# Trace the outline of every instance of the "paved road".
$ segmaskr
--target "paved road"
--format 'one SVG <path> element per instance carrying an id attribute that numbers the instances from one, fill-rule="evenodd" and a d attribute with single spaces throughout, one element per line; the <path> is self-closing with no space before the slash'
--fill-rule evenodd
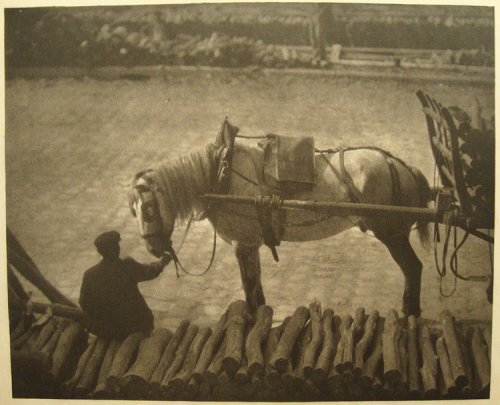
<path id="1" fill-rule="evenodd" d="M 226 115 L 247 134 L 274 132 L 293 135 L 314 133 L 318 146 L 325 147 L 370 144 L 390 150 L 408 162 L 421 168 L 429 179 L 433 179 L 433 161 L 428 144 L 424 117 L 414 93 L 418 88 L 440 97 L 444 105 L 461 104 L 465 109 L 473 107 L 473 94 L 486 106 L 493 105 L 493 90 L 485 87 L 450 86 L 432 83 L 357 80 L 287 75 L 275 76 L 203 72 L 189 74 L 171 73 L 164 78 L 141 82 L 63 79 L 57 80 L 12 80 L 6 84 L 6 163 L 7 223 L 48 279 L 67 296 L 77 301 L 83 272 L 100 259 L 91 242 L 99 232 L 114 229 L 122 234 L 122 252 L 141 261 L 152 260 L 140 240 L 137 227 L 128 210 L 126 194 L 130 180 L 136 172 L 165 157 L 174 157 L 213 140 L 222 120 Z M 317 242 L 283 245 L 279 248 L 280 262 L 275 264 L 268 249 L 262 248 L 263 282 L 268 304 L 274 308 L 276 322 L 317 298 L 324 308 L 330 307 L 338 314 L 353 313 L 357 307 L 384 312 L 391 308 L 400 309 L 404 278 L 384 247 L 372 236 L 353 229 L 337 237 Z M 244 298 L 236 261 L 230 246 L 219 240 L 214 267 L 203 277 L 194 277 L 181 273 L 178 279 L 171 264 L 157 280 L 141 283 L 141 290 L 154 310 L 157 326 L 176 327 L 181 319 L 188 319 L 200 325 L 213 325 L 231 301 Z M 413 244 L 424 265 L 422 300 L 423 316 L 435 320 L 442 309 L 450 309 L 461 319 L 491 319 L 491 307 L 485 300 L 485 282 L 458 282 L 455 294 L 447 299 L 440 294 L 440 281 L 435 270 L 432 252 L 425 252 L 418 244 L 416 235 L 412 235 Z M 202 221 L 194 227 L 179 255 L 185 266 L 195 273 L 200 272 L 209 261 L 213 231 L 208 223 Z M 460 253 L 460 269 L 466 274 L 488 275 L 490 271 L 488 245 L 472 239 Z M 452 290 L 454 279 L 446 277 L 441 285 L 446 293 Z M 174 234 L 174 246 L 178 245 L 182 231 Z M 37 299 L 43 299 L 38 291 L 33 291 Z"/>

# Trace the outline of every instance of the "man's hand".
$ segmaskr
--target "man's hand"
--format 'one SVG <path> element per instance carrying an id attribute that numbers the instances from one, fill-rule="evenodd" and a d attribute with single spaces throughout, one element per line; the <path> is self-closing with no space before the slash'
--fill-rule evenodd
<path id="1" fill-rule="evenodd" d="M 163 266 L 166 266 L 172 261 L 173 257 L 170 252 L 164 252 L 162 255 L 161 260 L 160 260 Z"/>

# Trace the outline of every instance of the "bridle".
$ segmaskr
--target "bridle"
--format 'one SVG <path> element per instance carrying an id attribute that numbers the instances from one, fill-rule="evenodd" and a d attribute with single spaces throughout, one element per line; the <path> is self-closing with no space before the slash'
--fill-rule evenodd
<path id="1" fill-rule="evenodd" d="M 155 237 L 166 240 L 167 249 L 161 253 L 170 255 L 175 264 L 177 277 L 179 278 L 179 267 L 187 274 L 194 276 L 202 276 L 210 269 L 214 261 L 216 246 L 216 233 L 214 228 L 214 240 L 212 254 L 210 262 L 206 269 L 201 274 L 192 274 L 183 267 L 178 258 L 177 254 L 173 248 L 171 237 L 173 233 L 173 227 L 166 223 L 167 211 L 164 198 L 156 183 L 146 174 L 153 170 L 139 173 L 135 179 L 136 183 L 133 187 L 141 202 L 141 216 L 142 220 L 140 226 L 141 237 L 146 240 Z M 180 246 L 178 250 L 179 251 L 186 237 L 193 219 L 191 216 Z M 134 201 L 130 200 L 130 209 L 133 216 L 137 218 L 137 212 L 133 205 Z"/>

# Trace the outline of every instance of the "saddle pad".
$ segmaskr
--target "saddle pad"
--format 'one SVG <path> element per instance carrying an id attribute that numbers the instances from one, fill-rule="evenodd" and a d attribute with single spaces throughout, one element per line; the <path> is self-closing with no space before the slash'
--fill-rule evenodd
<path id="1" fill-rule="evenodd" d="M 314 148 L 314 138 L 310 137 L 292 137 L 286 136 L 274 135 L 268 139 L 264 145 L 264 168 L 263 166 L 264 178 L 269 177 L 275 180 L 279 183 L 288 183 L 296 185 L 310 186 L 314 185 L 315 181 Z"/>

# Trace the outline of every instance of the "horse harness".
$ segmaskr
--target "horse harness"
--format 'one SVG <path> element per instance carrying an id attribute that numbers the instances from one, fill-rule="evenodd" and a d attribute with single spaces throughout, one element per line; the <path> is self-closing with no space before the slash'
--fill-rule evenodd
<path id="1" fill-rule="evenodd" d="M 279 246 L 284 233 L 286 214 L 282 207 L 282 196 L 290 192 L 283 186 L 277 188 L 273 185 L 256 183 L 233 169 L 232 161 L 234 149 L 234 141 L 235 137 L 258 139 L 267 139 L 275 135 L 270 134 L 258 137 L 249 137 L 238 135 L 239 128 L 230 125 L 226 118 L 219 133 L 214 146 L 216 156 L 219 162 L 216 177 L 215 188 L 217 194 L 228 194 L 230 185 L 230 174 L 233 173 L 262 189 L 270 189 L 274 192 L 270 195 L 258 195 L 255 199 L 257 218 L 261 228 L 265 245 L 269 247 L 275 261 L 280 261 L 275 247 Z M 401 190 L 399 174 L 393 160 L 396 160 L 409 170 L 415 178 L 413 171 L 401 160 L 384 150 L 374 147 L 358 147 L 348 148 L 340 147 L 335 149 L 320 150 L 314 149 L 314 153 L 319 153 L 333 171 L 343 183 L 347 193 L 349 202 L 361 203 L 352 178 L 345 168 L 344 155 L 346 151 L 365 149 L 375 150 L 381 153 L 388 165 L 392 184 L 392 205 L 401 205 Z M 341 172 L 340 175 L 325 155 L 339 153 L 339 163 Z M 277 226 L 277 233 L 273 227 L 273 212 L 277 212 L 277 218 L 274 222 Z M 366 228 L 362 222 L 357 225 L 365 232 Z"/>

